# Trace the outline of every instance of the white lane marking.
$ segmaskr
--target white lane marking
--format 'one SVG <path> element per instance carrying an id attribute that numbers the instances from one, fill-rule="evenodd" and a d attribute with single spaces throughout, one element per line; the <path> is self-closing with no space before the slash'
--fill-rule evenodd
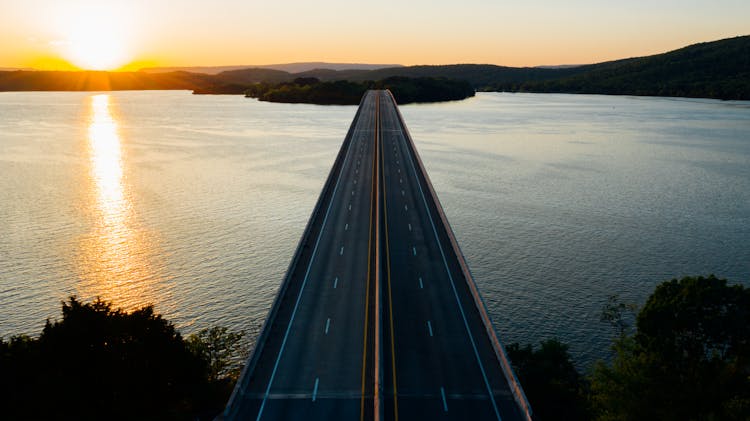
<path id="1" fill-rule="evenodd" d="M 442 400 L 443 404 L 443 408 L 444 412 L 448 412 L 447 400 L 446 399 L 445 391 L 443 387 L 440 388 L 441 392 Z"/>
<path id="2" fill-rule="evenodd" d="M 344 246 L 343 245 L 340 249 L 340 253 L 338 254 L 343 255 L 344 250 Z"/>
<path id="3" fill-rule="evenodd" d="M 420 276 L 419 278 L 419 281 L 420 289 L 423 289 L 424 288 L 423 284 L 423 280 Z"/>
<path id="4" fill-rule="evenodd" d="M 410 163 L 420 191 L 427 214 L 432 226 L 434 235 L 443 259 L 445 268 L 448 275 L 453 292 L 457 303 L 468 335 L 479 367 L 491 402 L 498 421 L 502 419 L 501 418 L 497 404 L 485 370 L 481 361 L 477 347 L 469 326 L 464 310 L 458 295 L 457 289 L 448 265 L 447 259 L 438 235 L 437 230 L 428 205 L 424 191 L 419 180 L 414 162 L 414 157 L 408 160 Z M 412 154 L 407 147 L 407 153 Z M 445 407 L 447 412 L 447 404 Z"/>
<path id="5" fill-rule="evenodd" d="M 355 193 L 355 192 L 353 189 L 351 193 L 352 195 L 352 197 Z"/>
<path id="6" fill-rule="evenodd" d="M 312 401 L 315 402 L 317 397 L 317 393 L 319 384 L 319 378 L 316 377 L 312 397 Z"/>
<path id="7" fill-rule="evenodd" d="M 405 195 L 405 191 L 403 190 L 401 190 L 402 197 L 403 196 Z"/>
<path id="8" fill-rule="evenodd" d="M 428 319 L 427 323 L 427 327 L 428 327 L 429 334 L 432 338 L 433 335 L 433 332 L 431 324 L 431 323 Z"/>
<path id="9" fill-rule="evenodd" d="M 357 180 L 355 178 L 354 183 L 355 184 L 357 184 Z"/>
<path id="10" fill-rule="evenodd" d="M 401 177 L 399 180 L 399 183 L 403 183 L 403 179 Z"/>
<path id="11" fill-rule="evenodd" d="M 333 288 L 336 289 L 337 287 L 338 282 L 338 278 L 337 276 L 334 280 Z"/>
<path id="12" fill-rule="evenodd" d="M 351 211 L 351 206 L 352 208 L 351 202 L 348 206 L 348 210 Z"/>
<path id="13" fill-rule="evenodd" d="M 325 330 L 325 334 L 327 335 L 329 331 L 330 323 L 331 319 L 329 317 L 326 322 Z"/>
<path id="14" fill-rule="evenodd" d="M 405 204 L 404 207 L 405 211 L 408 211 L 408 205 Z"/>
<path id="15" fill-rule="evenodd" d="M 397 168 L 397 172 L 400 173 L 400 168 Z"/>
<path id="16" fill-rule="evenodd" d="M 409 231 L 412 231 L 412 227 L 410 223 L 409 222 L 408 227 Z"/>
<path id="17" fill-rule="evenodd" d="M 345 224 L 345 231 L 348 230 L 349 224 L 347 224 L 349 223 Z"/>
<path id="18" fill-rule="evenodd" d="M 256 420 L 257 421 L 261 420 L 266 402 L 269 396 L 272 385 L 289 336 L 308 279 L 322 236 L 321 234 L 326 227 L 327 222 L 339 186 L 343 171 L 340 171 L 331 197 L 331 200 L 327 209 L 321 226 L 321 230 L 316 240 L 306 272 L 299 292 L 288 324 L 270 377 L 264 395 Z M 344 163 L 348 160 L 352 148 L 349 147 L 344 158 Z M 241 393 L 244 394 L 245 390 L 241 386 Z"/>
<path id="19" fill-rule="evenodd" d="M 413 254 L 415 257 L 417 253 L 416 252 L 416 248 L 417 247 L 413 246 Z"/>

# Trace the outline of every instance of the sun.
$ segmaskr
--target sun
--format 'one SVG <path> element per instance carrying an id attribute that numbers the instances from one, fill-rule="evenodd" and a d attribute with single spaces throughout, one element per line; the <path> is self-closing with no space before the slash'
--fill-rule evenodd
<path id="1" fill-rule="evenodd" d="M 92 8 L 80 13 L 71 20 L 66 31 L 66 40 L 62 51 L 64 58 L 79 68 L 89 70 L 113 70 L 123 66 L 132 59 L 129 49 L 127 34 L 122 22 L 113 11 Z"/>

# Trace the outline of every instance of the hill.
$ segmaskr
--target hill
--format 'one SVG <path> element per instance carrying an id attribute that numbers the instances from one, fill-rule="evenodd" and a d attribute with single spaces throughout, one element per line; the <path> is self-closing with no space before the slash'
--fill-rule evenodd
<path id="1" fill-rule="evenodd" d="M 243 84 L 291 82 L 299 78 L 314 78 L 324 82 L 344 80 L 355 82 L 377 81 L 395 77 L 420 78 L 435 78 L 461 80 L 467 81 L 476 89 L 488 88 L 499 81 L 518 83 L 527 81 L 548 80 L 578 73 L 576 68 L 553 69 L 539 68 L 516 68 L 492 65 L 468 64 L 455 65 L 394 67 L 374 70 L 362 70 L 352 69 L 344 70 L 322 69 L 314 69 L 297 73 L 291 73 L 275 70 L 255 68 L 220 72 L 214 76 L 217 83 L 242 85 Z"/>
<path id="2" fill-rule="evenodd" d="M 202 88 L 207 88 L 216 83 L 211 76 L 207 75 L 183 72 L 174 72 L 159 74 L 150 74 L 139 72 L 70 71 L 27 71 L 20 70 L 14 71 L 0 72 L 0 91 L 100 91 L 123 90 L 149 90 L 172 89 L 192 90 Z"/>
<path id="3" fill-rule="evenodd" d="M 395 77 L 424 78 L 444 78 L 468 81 L 476 90 L 487 91 L 535 92 L 668 96 L 698 97 L 722 99 L 750 100 L 750 35 L 697 44 L 662 54 L 580 66 L 534 67 L 517 68 L 485 64 L 428 65 L 386 68 L 371 70 L 355 70 L 313 69 L 295 74 L 280 72 L 265 75 L 262 69 L 247 69 L 218 73 L 217 78 L 224 84 L 251 84 L 260 82 L 277 83 L 290 82 L 297 78 L 314 78 L 324 81 L 346 80 L 356 82 L 379 80 Z"/>
<path id="4" fill-rule="evenodd" d="M 496 83 L 485 89 L 499 91 L 545 92 L 690 97 L 714 98 L 730 100 L 750 100 L 750 35 L 717 41 L 697 44 L 663 54 L 622 60 L 574 68 L 574 74 L 545 80 L 505 81 Z"/>
<path id="5" fill-rule="evenodd" d="M 0 91 L 57 90 L 189 89 L 201 94 L 243 94 L 251 86 L 261 82 L 271 84 L 288 83 L 300 78 L 314 78 L 324 82 L 344 80 L 352 82 L 380 81 L 395 77 L 452 79 L 467 81 L 475 90 L 486 91 L 536 92 L 700 97 L 733 100 L 750 100 L 750 35 L 698 44 L 662 54 L 581 66 L 533 67 L 518 68 L 484 64 L 427 65 L 370 69 L 364 68 L 342 68 L 354 64 L 296 63 L 285 65 L 287 69 L 294 69 L 296 73 L 268 66 L 226 70 L 213 74 L 187 72 L 183 71 L 111 73 L 103 72 L 74 72 L 0 71 Z M 221 68 L 209 68 L 212 72 Z"/>
<path id="6" fill-rule="evenodd" d="M 341 63 L 315 62 L 296 62 L 294 63 L 273 64 L 265 65 L 244 65 L 222 66 L 204 66 L 182 67 L 153 67 L 140 69 L 140 71 L 150 73 L 159 73 L 179 71 L 184 71 L 193 73 L 216 74 L 227 71 L 239 70 L 253 68 L 278 70 L 291 73 L 298 73 L 316 69 L 347 70 L 373 70 L 383 68 L 401 67 L 400 65 L 392 64 Z"/>

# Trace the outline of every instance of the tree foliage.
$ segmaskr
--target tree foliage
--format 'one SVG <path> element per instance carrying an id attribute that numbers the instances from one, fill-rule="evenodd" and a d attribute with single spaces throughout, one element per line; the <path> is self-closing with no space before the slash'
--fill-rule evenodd
<path id="1" fill-rule="evenodd" d="M 199 416 L 212 417 L 223 405 L 228 397 L 227 381 L 221 381 L 228 368 L 224 357 L 229 354 L 220 347 L 234 348 L 237 336 L 220 327 L 185 341 L 171 323 L 155 312 L 151 305 L 128 313 L 98 299 L 91 303 L 84 303 L 73 297 L 62 303 L 62 320 L 47 323 L 38 339 L 18 335 L 7 341 L 0 340 L 0 401 L 2 409 L 1 419 L 194 419 Z M 209 349 L 209 357 L 198 350 Z"/>
<path id="2" fill-rule="evenodd" d="M 674 279 L 658 286 L 637 316 L 637 331 L 632 335 L 622 335 L 614 344 L 615 357 L 611 365 L 600 363 L 596 366 L 592 378 L 592 402 L 601 420 L 747 420 L 750 416 L 750 291 L 739 285 L 728 286 L 726 280 L 711 276 Z"/>
<path id="3" fill-rule="evenodd" d="M 216 326 L 216 327 L 202 329 L 198 332 L 189 336 L 187 342 L 189 348 L 194 355 L 200 356 L 203 361 L 207 362 L 208 368 L 208 380 L 213 382 L 225 379 L 236 381 L 239 376 L 240 370 L 240 366 L 232 363 L 243 358 L 241 344 L 245 332 L 231 332 L 225 327 Z"/>
<path id="4" fill-rule="evenodd" d="M 620 301 L 618 295 L 613 295 L 608 297 L 608 301 L 601 312 L 600 321 L 608 323 L 615 329 L 619 336 L 623 336 L 631 329 L 632 325 L 631 319 L 632 319 L 637 309 L 637 305 L 630 303 L 625 303 Z"/>
<path id="5" fill-rule="evenodd" d="M 538 420 L 581 420 L 587 418 L 586 387 L 585 380 L 577 371 L 568 352 L 568 346 L 556 339 L 542 341 L 538 350 L 534 350 L 531 345 L 521 346 L 517 343 L 509 345 L 506 349 L 515 371 Z"/>
<path id="6" fill-rule="evenodd" d="M 289 103 L 300 103 L 354 105 L 358 104 L 365 92 L 369 89 L 390 89 L 398 103 L 403 104 L 417 102 L 434 102 L 465 99 L 474 95 L 474 90 L 468 82 L 456 80 L 436 78 L 420 78 L 392 77 L 377 81 L 354 82 L 345 80 L 330 81 L 324 82 L 312 77 L 298 78 L 293 81 L 276 84 L 258 83 L 248 88 L 245 92 L 247 97 L 257 98 L 262 101 Z"/>

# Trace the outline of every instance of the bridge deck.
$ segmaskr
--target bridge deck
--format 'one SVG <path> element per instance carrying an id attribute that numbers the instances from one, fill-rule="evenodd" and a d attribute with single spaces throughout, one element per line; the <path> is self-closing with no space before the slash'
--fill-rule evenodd
<path id="1" fill-rule="evenodd" d="M 224 412 L 225 419 L 500 419 L 504 420 L 529 419 L 530 409 L 507 361 L 452 233 L 391 94 L 387 91 L 369 91 L 364 97 L 315 208 L 254 351 Z"/>

